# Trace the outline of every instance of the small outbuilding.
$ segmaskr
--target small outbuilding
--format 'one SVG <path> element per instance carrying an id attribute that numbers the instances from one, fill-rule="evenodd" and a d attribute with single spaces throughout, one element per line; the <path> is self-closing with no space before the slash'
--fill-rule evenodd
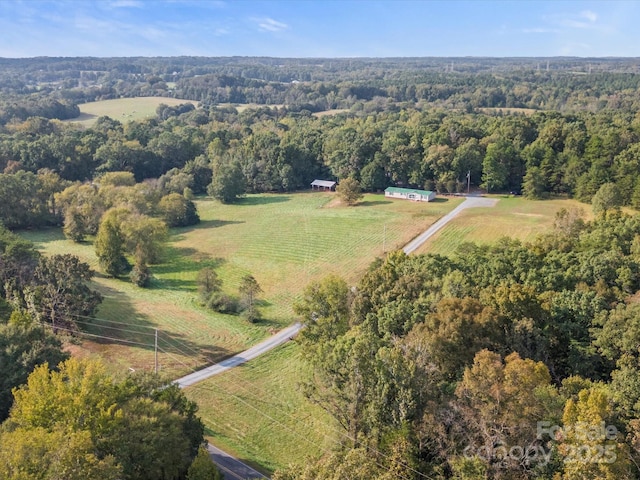
<path id="1" fill-rule="evenodd" d="M 336 185 L 335 181 L 320 180 L 316 179 L 311 183 L 312 189 L 327 191 L 331 191 L 335 190 Z"/>
<path id="2" fill-rule="evenodd" d="M 389 187 L 385 189 L 385 197 L 427 202 L 435 200 L 436 196 L 435 192 L 423 190 L 415 189 L 411 189 L 396 187 Z"/>

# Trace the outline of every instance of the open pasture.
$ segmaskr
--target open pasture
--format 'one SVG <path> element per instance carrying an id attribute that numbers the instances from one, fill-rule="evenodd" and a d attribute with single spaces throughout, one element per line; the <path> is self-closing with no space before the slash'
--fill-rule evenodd
<path id="1" fill-rule="evenodd" d="M 583 210 L 587 219 L 591 218 L 591 207 L 575 200 L 563 199 L 541 200 L 528 200 L 522 197 L 495 196 L 498 202 L 494 207 L 484 208 L 474 208 L 465 210 L 427 241 L 416 253 L 431 253 L 447 255 L 452 254 L 458 246 L 465 242 L 472 242 L 480 244 L 492 243 L 502 237 L 508 237 L 530 242 L 538 235 L 552 228 L 556 212 L 563 208 L 577 207 Z"/>
<path id="2" fill-rule="evenodd" d="M 178 99 L 166 97 L 136 97 L 134 98 L 124 98 L 85 103 L 79 105 L 81 113 L 79 117 L 64 121 L 79 124 L 86 128 L 90 128 L 100 116 L 106 116 L 124 123 L 134 120 L 141 120 L 156 116 L 156 108 L 161 104 L 172 106 L 188 103 L 198 105 L 196 101 Z"/>
<path id="3" fill-rule="evenodd" d="M 293 321 L 292 303 L 299 297 L 305 285 L 330 273 L 336 273 L 355 283 L 374 258 L 386 251 L 399 248 L 457 204 L 459 199 L 428 204 L 386 200 L 382 195 L 367 195 L 358 207 L 345 207 L 334 203 L 335 193 L 309 193 L 250 195 L 233 205 L 223 205 L 211 199 L 199 199 L 197 203 L 202 221 L 198 226 L 172 230 L 162 264 L 151 266 L 155 278 L 150 289 L 137 288 L 125 278 L 119 280 L 97 275 L 94 282 L 105 298 L 95 319 L 78 319 L 78 323 L 93 337 L 72 348 L 77 355 L 101 355 L 115 370 L 138 369 L 151 370 L 154 366 L 155 328 L 159 333 L 159 357 L 161 371 L 175 377 L 239 352 Z M 264 320 L 252 325 L 236 315 L 223 315 L 208 310 L 198 303 L 196 282 L 197 272 L 207 266 L 214 268 L 223 282 L 223 291 L 236 296 L 241 277 L 252 273 L 264 291 L 260 296 Z M 98 271 L 98 264 L 92 243 L 75 244 L 65 239 L 60 229 L 23 232 L 23 236 L 32 241 L 46 254 L 74 253 Z"/>
<path id="4" fill-rule="evenodd" d="M 126 281 L 99 277 L 94 281 L 106 297 L 95 320 L 90 321 L 89 332 L 146 344 L 142 346 L 96 338 L 71 347 L 74 354 L 104 357 L 114 369 L 122 371 L 128 368 L 153 369 L 153 329 L 160 329 L 160 364 L 162 371 L 174 377 L 245 348 L 293 320 L 292 305 L 308 282 L 336 272 L 354 284 L 375 257 L 402 246 L 461 202 L 460 198 L 441 199 L 429 204 L 386 199 L 381 195 L 366 195 L 359 207 L 343 207 L 332 193 L 310 193 L 250 195 L 235 205 L 223 205 L 206 197 L 196 201 L 203 222 L 197 226 L 173 230 L 163 264 L 151 267 L 156 278 L 151 289 L 140 289 Z M 256 360 L 186 389 L 188 397 L 197 401 L 211 441 L 267 473 L 293 462 L 300 462 L 329 450 L 340 437 L 340 431 L 324 411 L 304 399 L 299 382 L 306 374 L 298 347 L 292 342 Z M 493 242 L 503 235 L 528 240 L 551 226 L 556 210 L 577 205 L 589 213 L 589 207 L 570 200 L 529 201 L 519 197 L 501 197 L 494 208 L 475 208 L 464 211 L 421 248 L 421 252 L 450 253 L 463 241 Z M 261 309 L 266 320 L 252 325 L 238 317 L 213 313 L 199 306 L 196 295 L 195 275 L 206 265 L 216 269 L 227 293 L 234 293 L 243 274 L 252 273 L 263 288 Z M 22 233 L 47 253 L 74 252 L 97 269 L 92 243 L 75 245 L 65 239 L 59 229 Z"/>
<path id="5" fill-rule="evenodd" d="M 246 461 L 254 467 L 266 473 L 270 473 L 291 463 L 299 463 L 310 457 L 314 458 L 329 450 L 344 438 L 342 431 L 328 414 L 318 406 L 308 401 L 303 395 L 300 381 L 308 376 L 297 345 L 291 342 L 265 355 L 257 361 L 247 363 L 237 368 L 213 377 L 185 390 L 187 396 L 199 404 L 199 413 L 206 426 L 205 435 L 217 446 Z"/>

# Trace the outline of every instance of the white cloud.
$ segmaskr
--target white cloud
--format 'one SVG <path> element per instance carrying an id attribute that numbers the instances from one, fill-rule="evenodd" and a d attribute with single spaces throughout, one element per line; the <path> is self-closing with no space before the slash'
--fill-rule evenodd
<path id="1" fill-rule="evenodd" d="M 590 10 L 585 10 L 575 14 L 556 14 L 543 17 L 545 21 L 560 28 L 569 29 L 573 29 L 594 30 L 606 32 L 611 32 L 615 30 L 613 27 L 603 24 L 599 20 L 598 14 Z"/>
<path id="2" fill-rule="evenodd" d="M 592 23 L 596 22 L 598 18 L 597 14 L 594 12 L 589 10 L 585 10 L 580 13 L 580 16 L 588 20 Z"/>
<path id="3" fill-rule="evenodd" d="M 78 14 L 74 20 L 74 25 L 76 29 L 89 31 L 93 33 L 102 32 L 110 32 L 114 31 L 119 27 L 114 22 L 107 20 L 100 19 L 87 15 L 82 14 Z"/>
<path id="4" fill-rule="evenodd" d="M 288 29 L 289 25 L 278 21 L 268 17 L 262 18 L 253 18 L 252 20 L 257 23 L 260 31 L 269 32 L 279 32 Z"/>
<path id="5" fill-rule="evenodd" d="M 577 20 L 568 18 L 566 18 L 559 21 L 560 25 L 570 28 L 587 29 L 592 27 L 593 25 L 590 23 Z"/>

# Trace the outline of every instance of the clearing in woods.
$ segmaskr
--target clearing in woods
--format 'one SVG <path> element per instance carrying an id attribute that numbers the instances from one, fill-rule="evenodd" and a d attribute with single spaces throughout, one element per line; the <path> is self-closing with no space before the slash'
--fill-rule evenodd
<path id="1" fill-rule="evenodd" d="M 126 279 L 117 280 L 98 275 L 94 282 L 105 298 L 95 319 L 81 318 L 76 320 L 90 334 L 99 335 L 71 348 L 79 355 L 100 355 L 115 369 L 154 369 L 154 331 L 158 328 L 160 369 L 174 378 L 242 351 L 275 331 L 293 322 L 292 303 L 299 298 L 305 284 L 335 272 L 353 283 L 359 278 L 373 259 L 387 251 L 399 248 L 459 203 L 458 199 L 431 203 L 393 202 L 380 195 L 366 195 L 359 206 L 326 208 L 335 193 L 307 193 L 250 195 L 233 205 L 223 205 L 211 199 L 199 199 L 197 203 L 202 222 L 194 227 L 172 230 L 163 263 L 151 267 L 154 278 L 150 289 L 137 288 Z M 236 316 L 217 314 L 198 304 L 196 279 L 198 272 L 207 266 L 215 269 L 222 281 L 225 293 L 236 296 L 242 276 L 252 273 L 262 288 L 260 311 L 265 319 L 253 325 Z M 75 244 L 65 239 L 59 228 L 21 233 L 45 253 L 74 253 L 100 271 L 92 242 Z"/>
<path id="2" fill-rule="evenodd" d="M 185 390 L 188 397 L 198 402 L 201 414 L 207 426 L 207 435 L 211 442 L 245 460 L 267 474 L 290 463 L 302 462 L 307 458 L 320 455 L 344 440 L 344 434 L 326 412 L 303 397 L 299 381 L 308 375 L 305 364 L 301 360 L 299 347 L 293 342 L 253 361 L 202 382 Z M 457 242 L 439 243 L 440 253 L 448 253 L 463 241 L 472 241 L 479 228 L 483 229 L 482 242 L 494 242 L 504 235 L 527 240 L 551 227 L 556 212 L 561 208 L 580 207 L 589 216 L 589 207 L 570 200 L 529 201 L 522 198 L 510 198 L 491 196 L 498 201 L 494 207 L 468 209 L 435 235 L 448 239 L 447 232 L 462 218 L 462 228 L 453 228 L 454 238 L 471 223 L 466 217 L 474 218 L 477 229 L 470 228 Z M 400 206 L 403 200 L 395 200 Z"/>
<path id="3" fill-rule="evenodd" d="M 81 113 L 79 117 L 64 121 L 68 123 L 76 123 L 81 125 L 85 128 L 90 128 L 100 116 L 106 116 L 124 123 L 134 120 L 141 120 L 156 116 L 156 108 L 161 104 L 165 104 L 170 106 L 174 106 L 187 103 L 191 103 L 197 106 L 197 102 L 189 100 L 185 100 L 166 97 L 136 97 L 134 98 L 125 98 L 99 101 L 80 104 L 79 107 Z"/>
<path id="4" fill-rule="evenodd" d="M 80 116 L 73 119 L 64 120 L 65 123 L 73 123 L 78 124 L 85 128 L 89 128 L 93 126 L 97 119 L 102 116 L 106 116 L 124 123 L 131 121 L 137 121 L 155 117 L 157 107 L 161 104 L 172 106 L 188 103 L 198 106 L 198 102 L 191 100 L 179 99 L 168 97 L 134 97 L 132 98 L 125 98 L 105 100 L 80 104 L 79 107 L 81 113 Z M 218 108 L 233 107 L 239 112 L 249 109 L 266 107 L 271 108 L 282 108 L 283 105 L 236 104 L 235 104 L 218 104 Z"/>
<path id="5" fill-rule="evenodd" d="M 142 346 L 95 339 L 72 347 L 77 354 L 103 356 L 114 369 L 153 368 L 153 328 L 159 328 L 161 370 L 175 377 L 245 349 L 292 320 L 291 306 L 309 281 L 319 279 L 331 271 L 355 282 L 375 257 L 402 246 L 460 203 L 461 197 L 427 204 L 385 199 L 382 195 L 366 195 L 361 205 L 351 208 L 338 205 L 332 193 L 297 193 L 277 195 L 249 195 L 237 205 L 223 205 L 207 198 L 197 201 L 202 222 L 199 226 L 173 230 L 164 263 L 152 268 L 156 279 L 151 289 L 140 289 L 125 281 L 100 277 L 94 280 L 106 297 L 98 315 L 100 320 L 88 320 L 90 332 L 147 344 Z M 266 473 L 323 453 L 342 439 L 342 432 L 324 410 L 304 398 L 299 383 L 308 373 L 295 343 L 290 343 L 255 360 L 186 389 L 187 396 L 198 402 L 210 441 Z M 462 241 L 492 242 L 505 235 L 527 240 L 551 226 L 556 210 L 578 205 L 589 215 L 589 207 L 570 200 L 533 201 L 495 196 L 498 200 L 496 207 L 467 209 L 421 247 L 420 252 L 451 253 Z M 233 294 L 242 275 L 252 272 L 264 290 L 261 310 L 267 320 L 252 326 L 236 316 L 214 314 L 197 304 L 195 274 L 206 265 L 214 267 L 224 282 L 224 289 Z M 59 229 L 22 233 L 46 253 L 74 253 L 98 268 L 91 243 L 77 245 L 65 240 Z"/>

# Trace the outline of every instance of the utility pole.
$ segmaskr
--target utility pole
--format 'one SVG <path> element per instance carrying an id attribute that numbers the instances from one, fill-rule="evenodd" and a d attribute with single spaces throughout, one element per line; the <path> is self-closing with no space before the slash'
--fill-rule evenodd
<path id="1" fill-rule="evenodd" d="M 386 250 L 386 223 L 384 224 L 383 237 L 383 255 L 385 254 Z"/>
<path id="2" fill-rule="evenodd" d="M 155 354 L 155 365 L 154 372 L 157 376 L 158 370 L 158 331 L 159 330 L 155 329 L 155 346 L 154 350 Z"/>

